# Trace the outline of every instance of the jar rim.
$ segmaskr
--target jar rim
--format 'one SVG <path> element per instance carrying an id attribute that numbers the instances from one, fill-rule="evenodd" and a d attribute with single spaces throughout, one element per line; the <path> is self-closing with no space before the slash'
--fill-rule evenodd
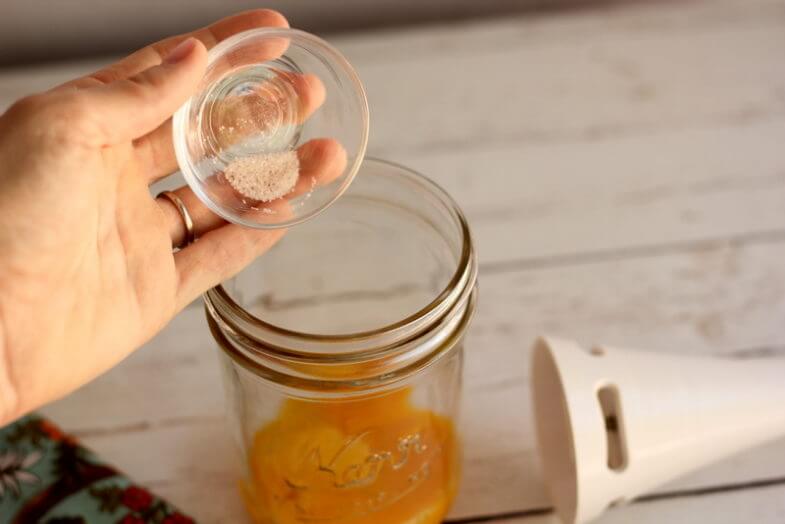
<path id="1" fill-rule="evenodd" d="M 455 305 L 467 300 L 475 285 L 477 274 L 477 263 L 468 222 L 455 200 L 439 185 L 423 175 L 398 163 L 367 156 L 364 162 L 386 165 L 401 171 L 412 181 L 424 186 L 432 195 L 436 196 L 455 220 L 460 232 L 462 245 L 455 271 L 446 285 L 430 302 L 415 312 L 398 321 L 371 330 L 337 334 L 322 334 L 298 331 L 272 324 L 253 315 L 234 300 L 221 283 L 204 293 L 204 301 L 209 311 L 219 316 L 221 321 L 227 324 L 235 334 L 239 334 L 263 345 L 265 350 L 299 360 L 308 360 L 316 362 L 343 360 L 353 360 L 390 348 L 377 346 L 356 351 L 342 352 L 319 352 L 296 350 L 275 345 L 250 335 L 248 327 L 291 339 L 305 342 L 335 344 L 360 342 L 397 332 L 406 331 L 436 313 L 441 308 L 446 310 L 444 314 L 439 314 L 406 339 L 397 339 L 392 345 L 396 346 L 413 338 L 453 310 Z"/>
<path id="2" fill-rule="evenodd" d="M 448 332 L 447 339 L 419 358 L 409 359 L 403 364 L 383 373 L 373 373 L 366 376 L 344 376 L 328 378 L 321 376 L 297 374 L 268 365 L 236 348 L 220 328 L 216 319 L 208 313 L 208 325 L 219 346 L 233 362 L 260 377 L 289 390 L 289 395 L 296 395 L 305 391 L 316 391 L 328 396 L 333 394 L 344 395 L 355 393 L 365 394 L 372 390 L 389 387 L 402 381 L 427 369 L 460 346 L 460 341 L 466 329 L 471 322 L 475 312 L 477 296 L 476 287 L 466 297 L 467 305 L 457 318 L 457 327 Z M 323 359 L 333 359 L 335 354 L 322 354 Z M 314 362 L 319 365 L 325 362 Z"/>

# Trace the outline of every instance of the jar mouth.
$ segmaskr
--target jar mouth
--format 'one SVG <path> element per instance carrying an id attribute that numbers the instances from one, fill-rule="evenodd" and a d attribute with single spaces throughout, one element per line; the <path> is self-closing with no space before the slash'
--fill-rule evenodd
<path id="1" fill-rule="evenodd" d="M 455 201 L 436 183 L 414 171 L 394 162 L 369 157 L 364 161 L 393 168 L 422 186 L 431 195 L 437 198 L 455 221 L 461 241 L 460 253 L 453 273 L 446 285 L 424 306 L 400 320 L 367 330 L 334 334 L 321 334 L 290 329 L 265 321 L 249 312 L 231 296 L 222 283 L 204 293 L 205 304 L 209 314 L 220 321 L 234 336 L 247 342 L 258 350 L 301 362 L 355 362 L 369 359 L 382 354 L 388 355 L 393 348 L 401 346 L 425 333 L 434 325 L 444 321 L 449 315 L 455 316 L 458 306 L 467 304 L 474 291 L 478 269 L 469 226 L 467 220 Z M 306 344 L 320 345 L 319 352 L 292 348 Z"/>

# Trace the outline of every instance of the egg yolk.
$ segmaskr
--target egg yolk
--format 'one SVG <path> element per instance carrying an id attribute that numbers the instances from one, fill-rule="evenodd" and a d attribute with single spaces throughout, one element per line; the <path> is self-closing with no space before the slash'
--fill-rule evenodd
<path id="1" fill-rule="evenodd" d="M 411 401 L 411 388 L 405 388 L 381 396 L 325 401 L 289 399 L 284 402 L 276 418 L 257 431 L 248 457 L 250 478 L 241 484 L 242 493 L 250 514 L 257 524 L 294 524 L 311 523 L 332 524 L 436 524 L 442 521 L 454 497 L 459 479 L 458 442 L 450 419 L 414 405 Z"/>

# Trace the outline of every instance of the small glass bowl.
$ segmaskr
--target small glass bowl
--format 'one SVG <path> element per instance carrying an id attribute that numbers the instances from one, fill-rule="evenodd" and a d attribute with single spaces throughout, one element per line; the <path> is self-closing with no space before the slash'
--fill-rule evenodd
<path id="1" fill-rule="evenodd" d="M 345 57 L 329 44 L 316 36 L 295 29 L 261 28 L 240 33 L 220 43 L 209 52 L 207 70 L 196 93 L 173 116 L 173 140 L 178 163 L 186 181 L 195 193 L 211 210 L 230 222 L 261 229 L 284 228 L 303 222 L 323 211 L 347 189 L 358 170 L 366 150 L 369 126 L 369 113 L 366 95 L 358 76 Z M 271 165 L 288 166 L 288 173 L 274 198 L 259 199 L 260 193 L 244 189 L 235 175 L 227 177 L 227 168 L 235 162 L 229 173 L 238 173 L 236 166 L 245 165 L 252 184 L 265 183 L 254 178 L 257 169 L 266 169 Z"/>

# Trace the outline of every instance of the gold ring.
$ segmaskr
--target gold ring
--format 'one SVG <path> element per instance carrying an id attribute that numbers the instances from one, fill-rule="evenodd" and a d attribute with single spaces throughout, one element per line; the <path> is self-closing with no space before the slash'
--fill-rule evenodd
<path id="1" fill-rule="evenodd" d="M 195 239 L 195 232 L 194 223 L 183 201 L 174 193 L 170 191 L 161 191 L 156 197 L 156 199 L 163 197 L 165 198 L 173 204 L 177 210 L 182 220 L 185 227 L 185 233 L 184 238 L 180 245 L 174 246 L 177 249 L 181 249 L 193 243 Z"/>

